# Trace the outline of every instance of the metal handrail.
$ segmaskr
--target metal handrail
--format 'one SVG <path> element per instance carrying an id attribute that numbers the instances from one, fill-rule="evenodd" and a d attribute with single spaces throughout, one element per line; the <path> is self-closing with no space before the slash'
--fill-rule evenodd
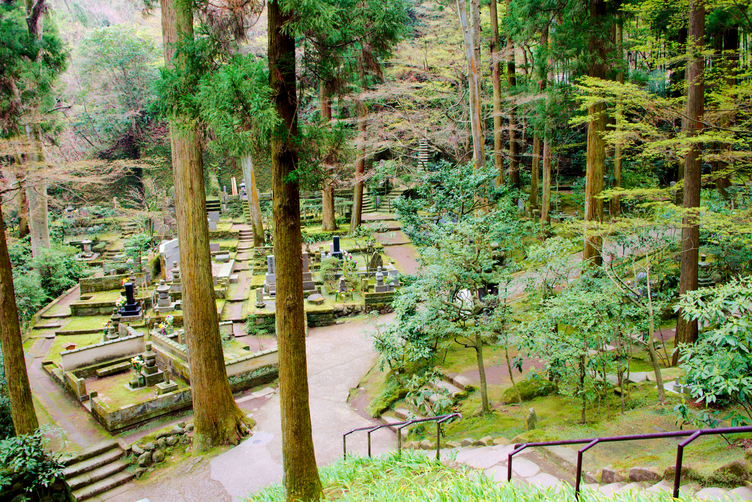
<path id="1" fill-rule="evenodd" d="M 450 414 L 410 420 L 402 422 L 357 428 L 349 431 L 343 435 L 343 455 L 346 459 L 347 453 L 346 440 L 347 436 L 355 432 L 363 431 L 367 431 L 368 439 L 368 457 L 372 457 L 371 450 L 371 433 L 377 430 L 388 427 L 397 427 L 398 439 L 398 451 L 401 451 L 401 430 L 405 427 L 417 423 L 432 421 L 436 421 L 436 458 L 440 460 L 440 425 L 445 422 L 453 418 L 462 418 L 461 413 L 452 413 Z"/>
<path id="2" fill-rule="evenodd" d="M 752 432 L 752 426 L 694 430 L 621 436 L 555 441 L 520 444 L 515 444 L 513 451 L 508 454 L 508 481 L 512 480 L 512 461 L 514 455 L 529 447 L 552 446 L 582 444 L 587 444 L 578 450 L 575 492 L 576 497 L 579 501 L 579 496 L 582 473 L 582 463 L 583 453 L 598 444 L 604 442 L 612 442 L 690 436 L 678 445 L 673 492 L 673 497 L 678 499 L 681 479 L 681 472 L 684 448 L 700 436 L 705 435 L 727 434 L 736 433 Z"/>

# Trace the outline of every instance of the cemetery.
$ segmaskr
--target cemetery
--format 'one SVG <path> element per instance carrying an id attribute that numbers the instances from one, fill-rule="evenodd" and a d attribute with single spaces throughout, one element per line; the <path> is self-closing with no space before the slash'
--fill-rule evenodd
<path id="1" fill-rule="evenodd" d="M 358 2 L 181 2 L 6 0 L 0 7 L 0 502 L 129 502 L 382 500 L 643 501 L 752 500 L 752 172 L 750 160 L 752 2 L 610 2 L 362 0 Z"/>

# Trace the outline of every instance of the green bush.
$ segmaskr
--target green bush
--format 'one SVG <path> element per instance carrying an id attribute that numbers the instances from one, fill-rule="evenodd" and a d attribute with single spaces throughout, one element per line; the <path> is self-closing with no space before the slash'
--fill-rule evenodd
<path id="1" fill-rule="evenodd" d="M 78 253 L 78 249 L 68 246 L 54 245 L 49 249 L 42 248 L 39 256 L 31 259 L 29 265 L 40 275 L 42 288 L 50 298 L 55 298 L 70 288 L 76 285 L 79 279 L 88 275 L 88 268 L 83 262 L 77 261 L 74 257 Z"/>
<path id="2" fill-rule="evenodd" d="M 18 311 L 19 320 L 22 325 L 30 320 L 33 315 L 47 302 L 49 298 L 42 286 L 40 276 L 34 271 L 25 271 L 13 270 L 13 280 Z"/>
<path id="3" fill-rule="evenodd" d="M 40 500 L 50 497 L 53 491 L 53 485 L 63 479 L 63 465 L 58 456 L 46 451 L 45 446 L 48 440 L 40 429 L 32 434 L 17 436 L 0 441 L 0 492 L 5 493 L 10 492 L 14 487 L 19 488 L 23 494 L 35 500 Z M 63 496 L 59 500 L 66 500 Z"/>

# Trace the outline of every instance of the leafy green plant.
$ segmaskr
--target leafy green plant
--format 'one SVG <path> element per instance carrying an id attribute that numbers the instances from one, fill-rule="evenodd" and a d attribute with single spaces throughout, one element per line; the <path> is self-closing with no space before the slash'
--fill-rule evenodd
<path id="1" fill-rule="evenodd" d="M 74 258 L 78 250 L 69 246 L 53 245 L 50 249 L 42 248 L 38 257 L 33 258 L 30 262 L 30 266 L 39 273 L 42 286 L 49 297 L 54 298 L 75 285 L 81 277 L 87 276 L 89 271 L 87 266 Z"/>
<path id="2" fill-rule="evenodd" d="M 49 298 L 46 292 L 42 287 L 40 275 L 33 271 L 21 271 L 13 270 L 13 280 L 16 302 L 18 310 L 19 321 L 23 324 L 30 320 L 33 315 L 46 303 Z"/>
<path id="3" fill-rule="evenodd" d="M 684 295 L 678 306 L 686 320 L 698 322 L 701 330 L 698 342 L 681 346 L 681 366 L 686 372 L 686 382 L 694 398 L 707 406 L 721 406 L 736 405 L 743 409 L 743 415 L 732 408 L 710 411 L 711 418 L 700 415 L 693 418 L 711 425 L 719 420 L 730 419 L 733 426 L 752 424 L 752 336 L 752 276 L 741 279 L 736 279 L 725 285 L 691 291 Z"/>
<path id="4" fill-rule="evenodd" d="M 45 446 L 48 440 L 40 429 L 32 434 L 17 436 L 0 441 L 0 486 L 1 492 L 20 482 L 26 495 L 34 495 L 35 500 L 40 500 L 48 495 L 53 484 L 63 478 L 63 465 L 58 456 L 45 450 Z"/>

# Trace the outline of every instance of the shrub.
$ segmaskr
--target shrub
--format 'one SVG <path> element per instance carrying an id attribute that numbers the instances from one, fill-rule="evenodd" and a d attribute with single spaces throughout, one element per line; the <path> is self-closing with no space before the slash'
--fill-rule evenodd
<path id="1" fill-rule="evenodd" d="M 31 267 L 38 272 L 41 279 L 41 284 L 48 296 L 54 298 L 75 285 L 81 277 L 88 275 L 88 269 L 86 265 L 74 258 L 78 250 L 70 246 L 54 245 L 49 249 L 42 248 L 38 257 L 33 258 L 30 262 Z"/>
<path id="2" fill-rule="evenodd" d="M 37 501 L 50 496 L 55 482 L 63 479 L 63 465 L 57 456 L 46 451 L 44 447 L 48 440 L 40 429 L 32 434 L 17 436 L 0 441 L 0 491 L 5 492 L 16 486 L 20 486 L 21 492 Z"/>
<path id="3" fill-rule="evenodd" d="M 22 325 L 30 320 L 33 315 L 46 303 L 49 298 L 42 287 L 40 275 L 33 271 L 21 271 L 13 270 L 13 280 L 19 319 Z"/>

